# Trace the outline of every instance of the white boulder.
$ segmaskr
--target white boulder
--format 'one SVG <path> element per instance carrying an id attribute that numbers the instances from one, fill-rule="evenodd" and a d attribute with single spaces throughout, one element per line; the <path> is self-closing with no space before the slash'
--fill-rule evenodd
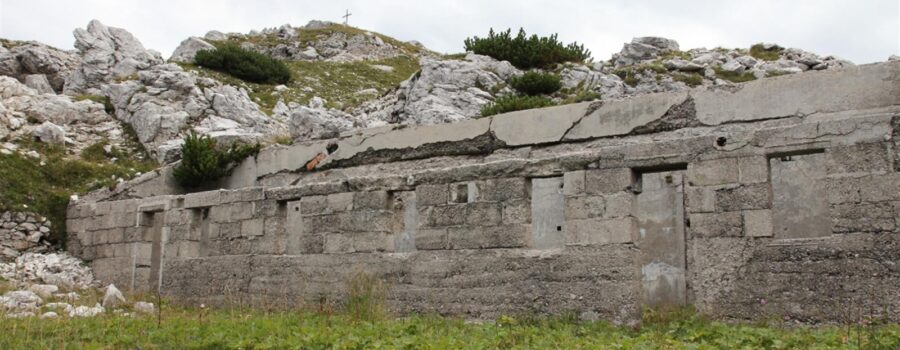
<path id="1" fill-rule="evenodd" d="M 175 50 L 169 60 L 179 62 L 186 62 L 188 63 L 193 62 L 194 58 L 199 51 L 210 50 L 214 50 L 217 48 L 201 38 L 195 37 L 191 37 L 181 42 Z"/>
<path id="2" fill-rule="evenodd" d="M 102 306 L 106 308 L 114 308 L 118 306 L 123 305 L 126 301 L 124 296 L 118 288 L 113 284 L 107 286 L 102 302 Z"/>

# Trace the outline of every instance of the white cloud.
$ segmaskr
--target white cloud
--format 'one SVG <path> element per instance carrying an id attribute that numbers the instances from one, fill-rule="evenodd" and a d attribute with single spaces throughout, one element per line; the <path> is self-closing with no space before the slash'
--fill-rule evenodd
<path id="1" fill-rule="evenodd" d="M 892 54 L 900 54 L 900 0 L 847 1 L 818 0 L 776 1 L 772 0 L 750 1 L 558 1 L 526 0 L 482 1 L 470 0 L 437 2 L 408 0 L 390 1 L 343 0 L 335 1 L 258 0 L 254 1 L 229 0 L 213 1 L 189 0 L 166 0 L 144 1 L 111 0 L 52 1 L 48 0 L 0 0 L 0 37 L 23 40 L 36 40 L 63 48 L 73 48 L 72 30 L 95 18 L 107 24 L 128 29 L 147 46 L 168 56 L 182 39 L 192 35 L 201 35 L 211 29 L 242 32 L 289 23 L 299 26 L 312 19 L 339 21 L 345 9 L 352 11 L 351 25 L 376 31 L 404 40 L 417 40 L 434 50 L 444 52 L 462 52 L 462 40 L 469 36 L 486 34 L 488 28 L 524 28 L 530 32 L 544 35 L 558 33 L 561 40 L 583 42 L 598 59 L 606 59 L 634 36 L 656 35 L 676 39 L 684 49 L 702 46 L 747 47 L 756 42 L 775 42 L 785 46 L 798 47 L 824 55 L 831 54 L 860 63 L 882 61 Z"/>

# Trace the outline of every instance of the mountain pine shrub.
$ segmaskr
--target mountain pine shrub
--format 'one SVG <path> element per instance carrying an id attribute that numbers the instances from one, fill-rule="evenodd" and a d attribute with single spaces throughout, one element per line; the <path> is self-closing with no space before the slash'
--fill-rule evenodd
<path id="1" fill-rule="evenodd" d="M 493 102 L 486 105 L 481 109 L 481 116 L 483 117 L 515 111 L 552 106 L 556 104 L 554 101 L 549 98 L 542 96 L 533 96 L 507 95 L 498 98 Z"/>
<path id="2" fill-rule="evenodd" d="M 257 154 L 261 148 L 261 144 L 247 145 L 235 143 L 225 152 L 218 149 L 216 141 L 206 135 L 199 135 L 192 133 L 186 137 L 182 146 L 182 161 L 174 170 L 173 174 L 177 182 L 185 188 L 197 188 L 203 185 L 211 183 L 229 174 L 235 165 L 246 157 Z"/>
<path id="3" fill-rule="evenodd" d="M 473 37 L 465 39 L 464 43 L 466 51 L 470 51 L 477 54 L 486 55 L 499 60 L 506 60 L 520 69 L 545 68 L 558 63 L 569 62 L 582 62 L 590 58 L 590 51 L 575 42 L 565 45 L 558 41 L 556 33 L 547 38 L 534 35 L 528 36 L 522 28 L 514 38 L 511 34 L 511 28 L 504 32 L 495 33 L 492 28 L 486 38 Z"/>
<path id="4" fill-rule="evenodd" d="M 231 44 L 220 45 L 216 50 L 205 50 L 197 52 L 194 61 L 196 65 L 225 73 L 249 82 L 264 84 L 287 84 L 291 79 L 291 72 L 284 62 L 266 55 Z"/>
<path id="5" fill-rule="evenodd" d="M 561 78 L 556 74 L 531 71 L 518 76 L 512 77 L 509 81 L 510 86 L 519 92 L 526 95 L 532 96 L 546 94 L 551 94 L 561 89 L 562 85 Z"/>

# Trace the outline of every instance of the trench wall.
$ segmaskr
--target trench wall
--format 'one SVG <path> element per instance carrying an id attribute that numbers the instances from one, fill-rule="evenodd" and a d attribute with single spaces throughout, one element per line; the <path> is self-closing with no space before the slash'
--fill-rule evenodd
<path id="1" fill-rule="evenodd" d="M 219 190 L 183 194 L 161 174 L 71 205 L 68 214 L 69 250 L 91 263 L 99 279 L 135 290 L 156 290 L 185 302 L 284 304 L 312 304 L 345 298 L 347 281 L 357 272 L 372 273 L 389 284 L 389 303 L 399 312 L 433 312 L 490 318 L 504 313 L 576 313 L 584 317 L 625 321 L 637 318 L 643 305 L 692 304 L 704 312 L 724 318 L 749 319 L 784 317 L 811 322 L 844 320 L 854 309 L 898 320 L 900 294 L 900 114 L 900 63 L 885 63 L 842 70 L 802 74 L 749 83 L 736 88 L 649 95 L 626 100 L 534 110 L 447 125 L 367 130 L 330 140 L 264 150 L 258 158 L 245 161 Z"/>

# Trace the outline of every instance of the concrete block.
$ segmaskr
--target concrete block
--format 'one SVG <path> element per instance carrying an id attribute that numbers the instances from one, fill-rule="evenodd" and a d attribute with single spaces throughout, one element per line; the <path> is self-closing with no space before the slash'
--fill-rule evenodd
<path id="1" fill-rule="evenodd" d="M 200 256 L 200 243 L 192 241 L 181 241 L 174 244 L 177 248 L 177 257 L 196 257 Z"/>
<path id="2" fill-rule="evenodd" d="M 325 234 L 304 234 L 300 239 L 300 253 L 305 254 L 319 254 L 324 252 Z"/>
<path id="3" fill-rule="evenodd" d="M 264 235 L 268 236 L 273 235 L 283 236 L 286 234 L 285 225 L 285 217 L 269 217 L 264 219 Z"/>
<path id="4" fill-rule="evenodd" d="M 874 202 L 893 201 L 900 200 L 900 173 L 895 172 L 882 175 L 874 175 L 861 179 L 859 183 L 859 192 L 861 201 L 870 202 Z"/>
<path id="5" fill-rule="evenodd" d="M 440 184 L 436 185 L 420 185 L 416 187 L 416 192 L 417 204 L 419 207 L 443 205 L 449 203 L 449 188 L 447 184 Z"/>
<path id="6" fill-rule="evenodd" d="M 321 233 L 336 232 L 340 230 L 339 226 L 341 221 L 337 214 L 329 214 L 325 215 L 319 215 L 303 217 L 303 233 Z"/>
<path id="7" fill-rule="evenodd" d="M 697 89 L 691 93 L 695 103 L 697 118 L 706 125 L 717 125 L 728 122 L 758 120 L 790 116 L 882 107 L 900 104 L 900 88 L 896 79 L 886 79 L 898 74 L 900 64 L 892 63 L 857 66 L 839 69 L 809 72 L 759 80 L 742 84 L 739 89 Z"/>
<path id="8" fill-rule="evenodd" d="M 210 219 L 215 222 L 226 222 L 249 219 L 255 216 L 255 203 L 251 202 L 232 202 L 234 203 L 222 204 L 210 208 Z"/>
<path id="9" fill-rule="evenodd" d="M 244 255 L 251 254 L 253 250 L 253 242 L 249 240 L 245 239 L 232 239 L 228 240 L 224 240 L 216 241 L 217 248 L 217 252 L 221 255 Z"/>
<path id="10" fill-rule="evenodd" d="M 887 144 L 879 142 L 879 143 L 858 144 L 846 146 L 840 146 L 825 149 L 827 174 L 860 173 L 885 173 L 891 171 L 891 156 Z"/>
<path id="11" fill-rule="evenodd" d="M 285 202 L 273 200 L 258 200 L 260 201 L 255 201 L 256 205 L 256 216 L 263 217 L 284 216 L 285 214 L 280 211 L 286 210 Z"/>
<path id="12" fill-rule="evenodd" d="M 636 232 L 636 223 L 634 218 L 628 217 L 629 218 L 605 219 L 590 219 L 572 220 L 566 221 L 565 226 L 566 245 L 598 245 L 634 242 L 634 236 Z"/>
<path id="13" fill-rule="evenodd" d="M 231 190 L 220 191 L 220 203 L 227 203 L 243 201 L 257 201 L 265 199 L 265 189 L 262 187 L 249 187 L 247 188 L 243 188 Z"/>
<path id="14" fill-rule="evenodd" d="M 187 224 L 191 223 L 192 215 L 192 211 L 189 209 L 173 209 L 165 212 L 165 226 L 173 226 Z M 131 215 L 132 219 L 135 216 Z"/>
<path id="15" fill-rule="evenodd" d="M 575 197 L 569 196 L 565 198 L 565 216 L 566 220 L 586 219 L 604 216 L 606 204 L 603 196 L 579 196 Z"/>
<path id="16" fill-rule="evenodd" d="M 338 229 L 342 232 L 369 232 L 373 231 L 390 232 L 394 230 L 394 220 L 393 213 L 389 211 L 352 211 L 337 214 L 338 220 Z"/>
<path id="17" fill-rule="evenodd" d="M 632 171 L 627 168 L 615 168 L 611 169 L 589 170 L 585 172 L 585 192 L 590 195 L 601 195 L 610 194 L 627 190 L 633 187 L 634 181 Z"/>
<path id="18" fill-rule="evenodd" d="M 740 211 L 733 212 L 711 213 L 693 213 L 689 214 L 689 219 L 690 225 L 688 229 L 692 237 L 740 237 L 743 232 L 743 223 L 742 216 Z"/>
<path id="19" fill-rule="evenodd" d="M 582 170 L 567 172 L 563 174 L 563 182 L 564 184 L 563 189 L 563 193 L 567 196 L 572 196 L 584 194 L 585 188 L 585 172 L 586 171 Z"/>
<path id="20" fill-rule="evenodd" d="M 249 237 L 262 236 L 264 233 L 264 218 L 257 218 L 255 219 L 250 219 L 241 221 L 241 237 Z"/>
<path id="21" fill-rule="evenodd" d="M 191 225 L 187 225 L 183 224 L 183 225 L 168 226 L 169 230 L 168 241 L 189 240 L 191 235 Z"/>
<path id="22" fill-rule="evenodd" d="M 573 124 L 584 116 L 593 102 L 587 102 L 551 107 L 518 111 L 494 116 L 490 128 L 497 139 L 509 146 L 529 145 L 561 141 L 566 133 Z"/>
<path id="23" fill-rule="evenodd" d="M 687 93 L 683 92 L 659 93 L 638 95 L 611 101 L 605 102 L 575 123 L 565 135 L 563 140 L 575 140 L 624 135 L 631 133 L 635 129 L 649 124 L 662 118 L 670 108 L 684 103 L 688 97 Z"/>
<path id="24" fill-rule="evenodd" d="M 634 215 L 635 209 L 635 203 L 636 195 L 630 192 L 622 192 L 604 196 L 605 204 L 605 210 L 603 216 L 605 218 L 620 218 Z"/>
<path id="25" fill-rule="evenodd" d="M 526 200 L 516 200 L 512 201 L 503 202 L 502 205 L 501 221 L 506 224 L 519 224 L 531 222 L 531 212 L 530 203 Z"/>
<path id="26" fill-rule="evenodd" d="M 334 233 L 329 234 L 325 235 L 324 246 L 324 253 L 350 253 L 354 252 L 353 247 L 353 242 L 352 238 L 350 234 Z"/>
<path id="27" fill-rule="evenodd" d="M 354 201 L 353 206 L 354 210 L 385 210 L 389 209 L 392 203 L 389 203 L 390 196 L 387 191 L 366 191 L 362 192 L 358 192 L 354 193 Z"/>
<path id="28" fill-rule="evenodd" d="M 280 255 L 285 254 L 286 248 L 286 238 L 282 235 L 266 235 L 252 241 L 252 254 L 273 255 Z"/>
<path id="29" fill-rule="evenodd" d="M 384 232 L 362 232 L 351 236 L 354 253 L 355 252 L 382 252 L 391 251 L 393 245 L 391 239 L 394 235 Z"/>
<path id="30" fill-rule="evenodd" d="M 688 182 L 695 186 L 719 185 L 722 184 L 737 183 L 739 180 L 738 158 L 721 158 L 719 159 L 705 160 L 694 162 L 688 164 Z"/>
<path id="31" fill-rule="evenodd" d="M 308 196 L 306 197 L 302 197 L 299 201 L 289 202 L 292 203 L 299 203 L 300 212 L 302 216 L 314 215 L 327 214 L 329 213 L 328 206 L 327 196 Z M 297 206 L 293 207 L 297 209 Z"/>
<path id="32" fill-rule="evenodd" d="M 417 250 L 443 250 L 449 248 L 449 240 L 448 233 L 446 228 L 441 228 L 437 229 L 420 229 L 415 232 L 415 246 Z"/>
<path id="33" fill-rule="evenodd" d="M 529 225 L 513 224 L 511 225 L 503 225 L 488 227 L 452 227 L 448 229 L 449 241 L 451 249 L 478 249 L 501 248 L 519 248 L 528 246 L 531 235 Z"/>
<path id="34" fill-rule="evenodd" d="M 425 212 L 425 217 L 421 216 L 423 213 L 420 209 L 420 221 L 421 227 L 441 227 L 462 225 L 465 223 L 466 213 L 466 204 L 452 204 L 450 205 L 436 206 L 428 208 Z"/>
<path id="35" fill-rule="evenodd" d="M 768 182 L 769 173 L 768 160 L 765 156 L 752 156 L 748 157 L 742 157 L 738 158 L 738 164 L 739 176 L 738 181 L 743 184 L 750 184 Z"/>
<path id="36" fill-rule="evenodd" d="M 759 209 L 767 209 L 771 207 L 771 192 L 768 184 L 754 184 L 752 185 L 744 185 L 736 187 L 724 188 L 716 190 L 716 206 L 719 210 L 728 211 Z"/>
<path id="37" fill-rule="evenodd" d="M 327 195 L 327 204 L 329 209 L 333 212 L 342 212 L 349 211 L 353 209 L 353 202 L 354 192 L 345 192 L 343 193 L 339 193 L 331 194 Z"/>
<path id="38" fill-rule="evenodd" d="M 142 228 L 133 226 L 129 227 L 123 228 L 123 240 L 126 242 L 136 242 L 142 240 Z"/>
<path id="39" fill-rule="evenodd" d="M 771 210 L 750 210 L 750 211 L 743 211 L 744 231 L 745 236 L 752 237 L 773 237 L 773 229 L 772 214 Z"/>
<path id="40" fill-rule="evenodd" d="M 687 212 L 692 213 L 707 213 L 716 211 L 715 202 L 715 190 L 710 187 L 703 187 L 687 186 L 685 192 L 686 196 Z"/>
<path id="41" fill-rule="evenodd" d="M 518 199 L 524 199 L 528 198 L 528 189 L 525 178 L 498 178 L 494 179 L 489 179 L 478 183 L 480 191 L 480 200 L 485 201 L 506 201 Z"/>
<path id="42" fill-rule="evenodd" d="M 896 230 L 896 214 L 894 206 L 889 202 L 883 202 L 879 203 L 853 203 L 831 204 L 830 211 L 833 227 L 833 232 L 838 233 L 877 232 L 890 232 Z"/>
<path id="43" fill-rule="evenodd" d="M 501 220 L 501 207 L 500 203 L 482 202 L 480 203 L 473 203 L 466 205 L 466 224 L 470 225 L 485 226 L 492 226 L 500 224 Z"/>
<path id="44" fill-rule="evenodd" d="M 229 222 L 227 223 L 220 223 L 218 226 L 219 232 L 218 237 L 227 239 L 238 238 L 242 236 L 242 226 L 243 226 L 241 222 Z"/>

